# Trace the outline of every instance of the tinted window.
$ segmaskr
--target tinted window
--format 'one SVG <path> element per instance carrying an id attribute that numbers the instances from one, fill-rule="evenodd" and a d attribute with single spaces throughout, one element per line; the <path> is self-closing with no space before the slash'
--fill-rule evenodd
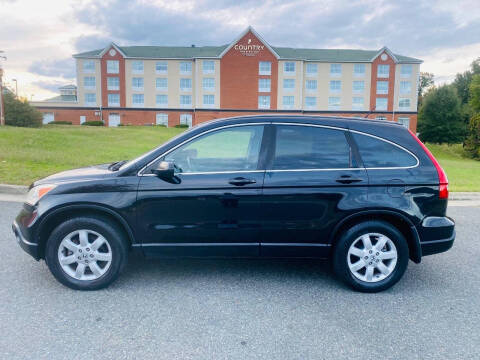
<path id="1" fill-rule="evenodd" d="M 206 172 L 235 171 L 256 170 L 258 161 L 263 131 L 263 126 L 259 125 L 250 125 L 230 128 L 216 131 L 205 134 L 178 148 L 165 156 L 165 160 L 170 161 L 174 161 L 180 172 Z"/>
<path id="2" fill-rule="evenodd" d="M 402 149 L 392 144 L 373 137 L 354 133 L 352 135 L 358 145 L 359 151 L 365 167 L 369 168 L 386 167 L 401 167 L 416 166 L 417 161 L 414 157 Z"/>
<path id="3" fill-rule="evenodd" d="M 317 127 L 280 125 L 276 127 L 276 149 L 272 168 L 277 170 L 300 169 L 325 169 L 350 168 L 350 149 L 343 131 Z"/>

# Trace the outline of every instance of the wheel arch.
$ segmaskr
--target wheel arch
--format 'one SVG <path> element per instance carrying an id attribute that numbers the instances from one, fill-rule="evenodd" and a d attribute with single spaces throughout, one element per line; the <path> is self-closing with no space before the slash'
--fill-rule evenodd
<path id="1" fill-rule="evenodd" d="M 351 215 L 343 219 L 335 227 L 330 236 L 330 243 L 334 246 L 340 234 L 341 234 L 347 229 L 354 225 L 365 221 L 378 220 L 383 220 L 396 227 L 400 231 L 407 241 L 410 259 L 416 263 L 420 263 L 422 256 L 418 232 L 412 221 L 404 215 L 395 211 L 383 210 L 366 210 Z"/>
<path id="2" fill-rule="evenodd" d="M 39 254 L 40 258 L 44 258 L 45 254 L 45 246 L 49 236 L 53 230 L 60 224 L 66 220 L 76 216 L 83 216 L 94 215 L 106 218 L 118 225 L 120 229 L 124 231 L 129 242 L 129 247 L 136 242 L 133 231 L 127 221 L 119 214 L 115 211 L 107 207 L 94 204 L 76 204 L 74 205 L 68 205 L 57 208 L 47 214 L 41 221 L 38 226 L 37 233 L 39 248 Z"/>

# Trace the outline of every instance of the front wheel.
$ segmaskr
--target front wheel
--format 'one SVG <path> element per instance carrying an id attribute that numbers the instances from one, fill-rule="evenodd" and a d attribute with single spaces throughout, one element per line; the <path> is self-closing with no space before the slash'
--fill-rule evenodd
<path id="1" fill-rule="evenodd" d="M 47 242 L 45 259 L 50 270 L 57 280 L 70 288 L 80 290 L 97 290 L 108 286 L 116 279 L 126 264 L 128 254 L 125 236 L 115 224 L 106 219 L 86 217 L 78 217 L 67 221 L 59 225 L 52 233 Z"/>
<path id="2" fill-rule="evenodd" d="M 382 221 L 367 221 L 353 226 L 342 234 L 335 247 L 333 259 L 334 271 L 340 278 L 355 289 L 364 292 L 378 292 L 389 288 L 399 281 L 407 268 L 409 256 L 408 246 L 404 236 L 394 226 Z"/>

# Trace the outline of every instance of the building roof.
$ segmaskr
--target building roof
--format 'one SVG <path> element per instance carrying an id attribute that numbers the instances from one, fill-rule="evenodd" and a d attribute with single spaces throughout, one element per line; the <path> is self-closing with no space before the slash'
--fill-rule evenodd
<path id="1" fill-rule="evenodd" d="M 58 95 L 60 96 L 55 96 L 55 97 L 44 100 L 46 102 L 76 102 L 77 100 L 77 99 L 76 95 Z"/>
<path id="2" fill-rule="evenodd" d="M 185 47 L 163 46 L 119 46 L 113 43 L 104 48 L 72 55 L 76 58 L 97 58 L 102 56 L 109 48 L 114 47 L 127 58 L 158 59 L 183 59 L 206 58 L 220 58 L 241 38 L 250 31 L 253 34 L 270 49 L 279 60 L 299 60 L 325 62 L 372 62 L 381 52 L 386 51 L 394 58 L 395 62 L 406 63 L 422 63 L 419 59 L 391 53 L 387 47 L 377 50 L 341 49 L 314 49 L 279 47 L 274 47 L 269 45 L 252 27 L 248 27 L 240 36 L 229 44 L 218 46 L 195 46 Z"/>
<path id="3" fill-rule="evenodd" d="M 58 88 L 61 90 L 68 90 L 73 89 L 73 90 L 77 89 L 76 85 L 72 84 L 68 84 L 70 85 L 65 85 Z"/>

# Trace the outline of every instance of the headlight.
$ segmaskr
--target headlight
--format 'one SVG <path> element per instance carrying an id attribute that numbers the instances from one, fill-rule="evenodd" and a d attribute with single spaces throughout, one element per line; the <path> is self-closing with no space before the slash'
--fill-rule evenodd
<path id="1" fill-rule="evenodd" d="M 56 187 L 56 185 L 49 184 L 45 184 L 43 185 L 39 185 L 32 188 L 28 193 L 26 203 L 27 203 L 33 206 L 45 195 L 50 191 Z"/>

